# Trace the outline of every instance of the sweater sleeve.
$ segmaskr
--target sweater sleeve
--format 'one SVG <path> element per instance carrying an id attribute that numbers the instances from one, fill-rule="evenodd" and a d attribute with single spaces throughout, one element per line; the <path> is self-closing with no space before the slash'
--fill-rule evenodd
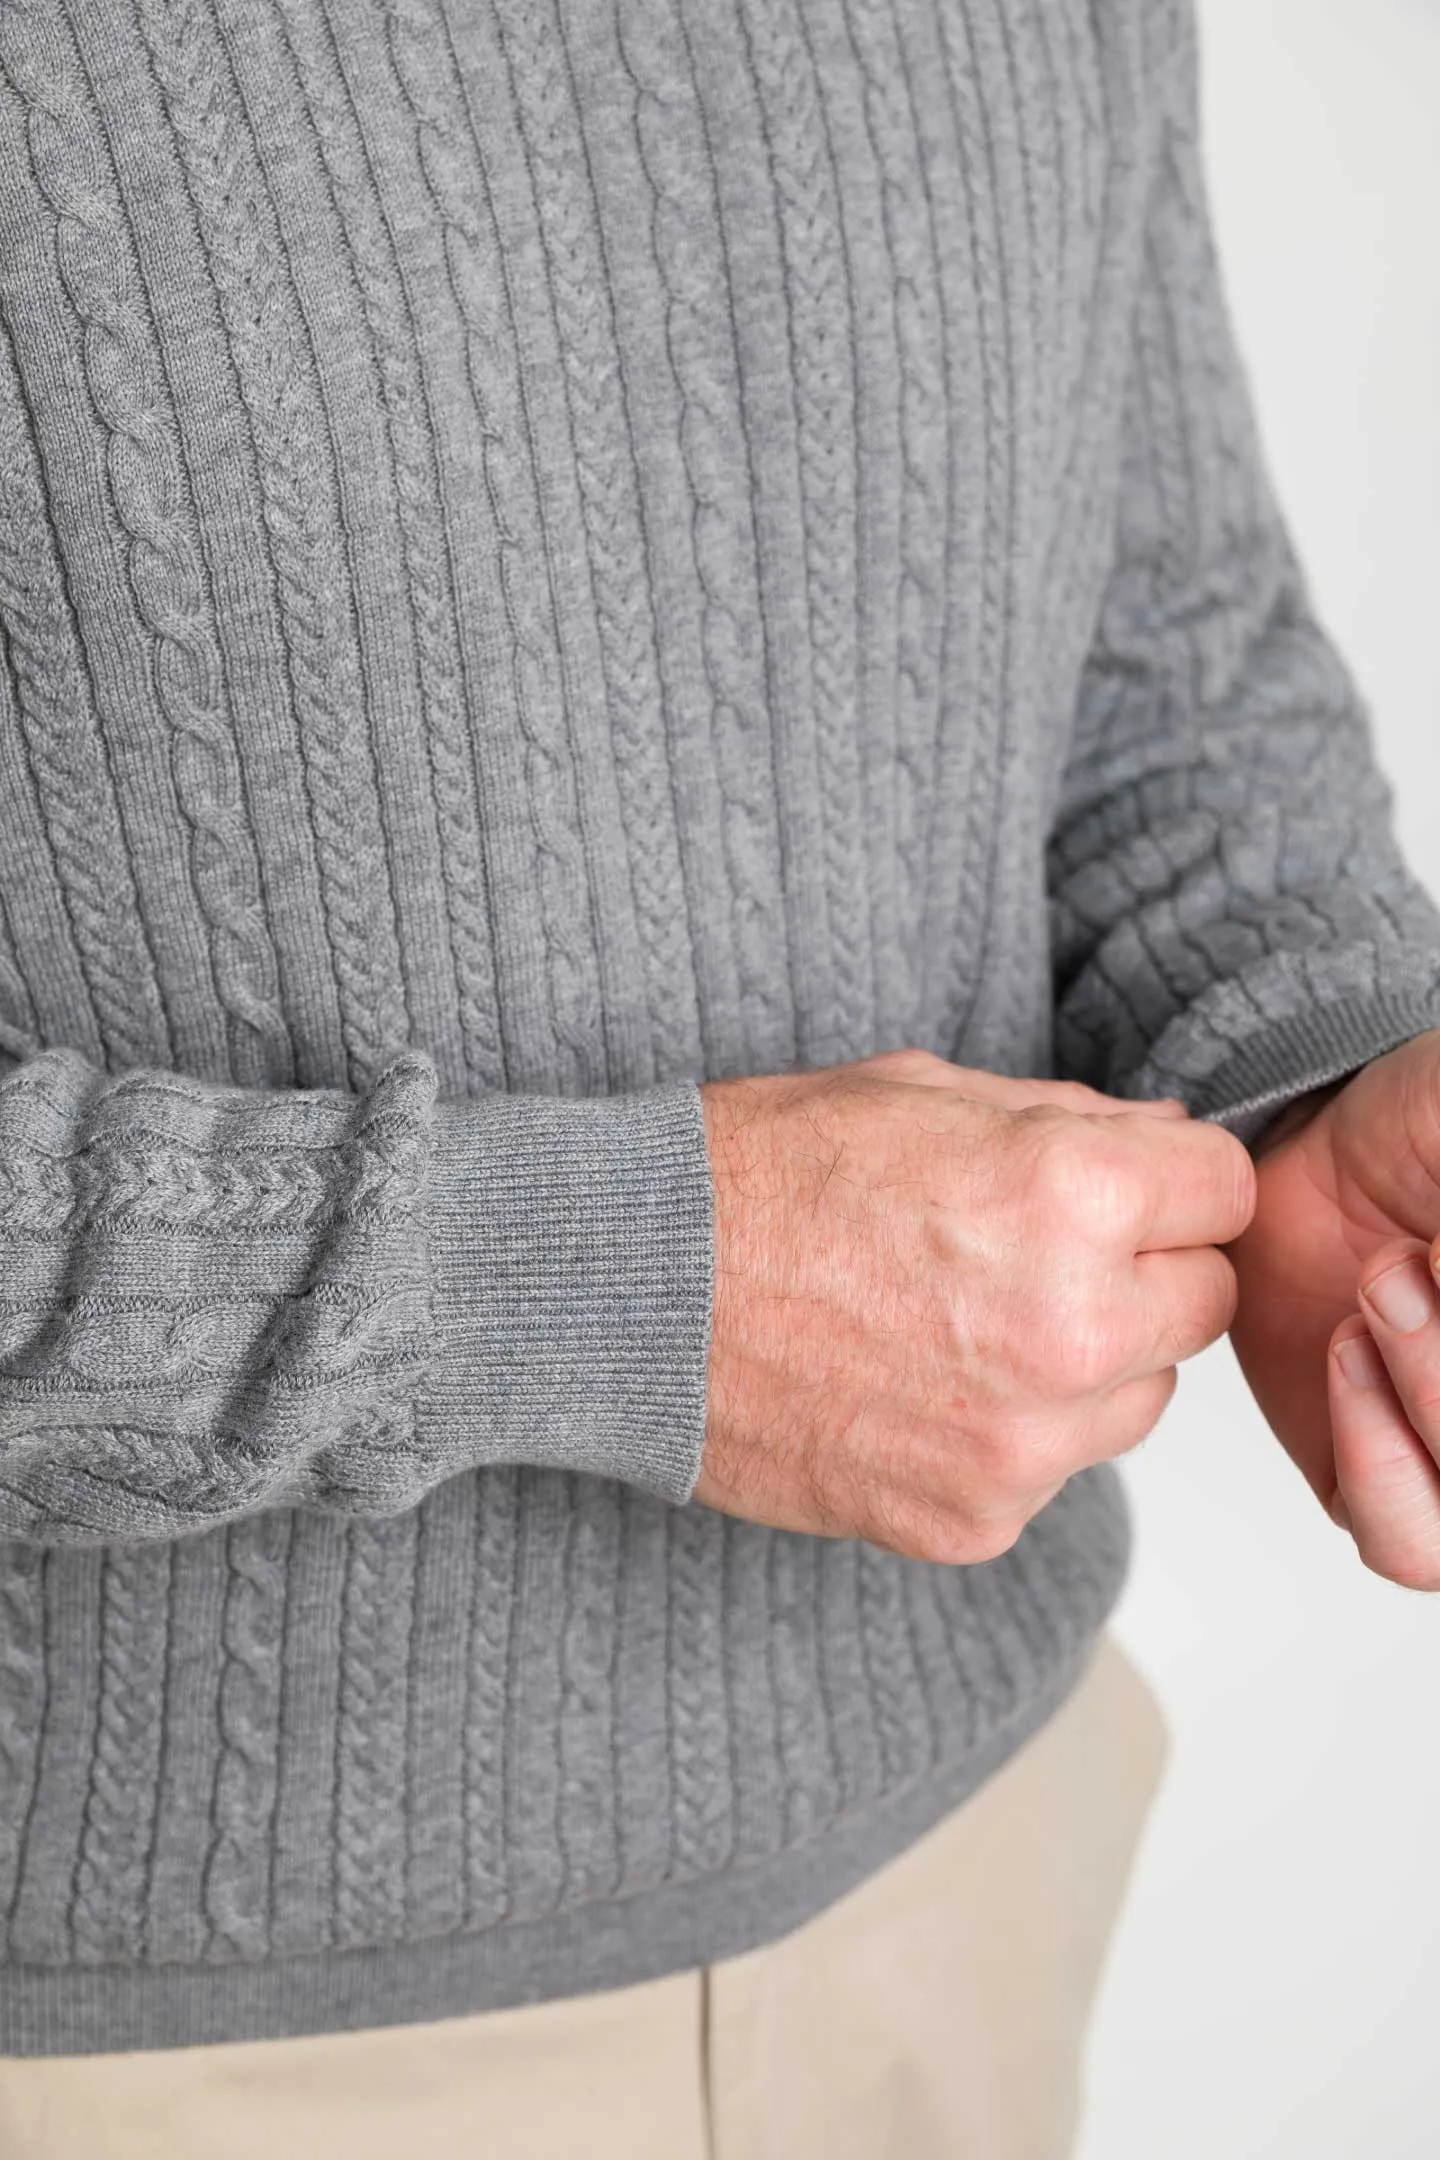
<path id="1" fill-rule="evenodd" d="M 1367 714 L 1344 664 L 1318 623 L 1267 475 L 1218 271 L 1200 157 L 1195 32 L 1189 4 L 1158 11 L 1181 25 L 1162 72 L 1153 179 L 1131 330 L 1114 560 L 1087 666 L 1048 852 L 1057 1072 L 1133 1098 L 1172 1094 L 1251 1144 L 1286 1103 L 1440 1022 L 1440 911 L 1402 858 L 1392 825 L 1392 790 L 1378 766 Z"/>
<path id="2" fill-rule="evenodd" d="M 712 1283 L 712 1191 L 698 1088 L 690 1081 L 594 1100 L 504 1094 L 446 1102 L 429 1055 L 408 1049 L 389 1058 L 364 1093 L 253 1090 L 144 1069 L 104 1075 L 71 1049 L 43 1049 L 0 1070 L 0 1536 L 47 1544 L 161 1538 L 279 1505 L 374 1516 L 410 1507 L 445 1476 L 487 1462 L 529 1463 L 597 1473 L 682 1502 L 699 1472 Z"/>

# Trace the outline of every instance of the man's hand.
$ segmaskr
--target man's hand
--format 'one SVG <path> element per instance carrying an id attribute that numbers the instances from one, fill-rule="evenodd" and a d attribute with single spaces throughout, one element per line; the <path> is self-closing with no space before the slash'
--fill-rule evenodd
<path id="1" fill-rule="evenodd" d="M 1304 1122 L 1264 1135 L 1256 1152 L 1257 1202 L 1251 1223 L 1229 1248 L 1240 1290 L 1231 1341 L 1261 1410 L 1325 1507 L 1340 1497 L 1363 1560 L 1375 1571 L 1412 1588 L 1440 1589 L 1440 1310 L 1434 1270 L 1440 1255 L 1440 1030 L 1429 1030 L 1377 1059 L 1321 1099 Z"/>
<path id="2" fill-rule="evenodd" d="M 1218 1246 L 1239 1235 L 1255 1203 L 1254 1168 L 1242 1143 L 1171 1102 L 1128 1103 L 1072 1083 L 1006 1079 L 908 1049 L 821 1071 L 704 1083 L 701 1089 L 716 1196 L 715 1290 L 706 1441 L 696 1499 L 727 1512 L 781 1527 L 862 1538 L 909 1555 L 962 1563 L 999 1555 L 1079 1467 L 1125 1452 L 1149 1432 L 1174 1393 L 1176 1364 L 1223 1334 L 1234 1313 L 1234 1270 Z"/>

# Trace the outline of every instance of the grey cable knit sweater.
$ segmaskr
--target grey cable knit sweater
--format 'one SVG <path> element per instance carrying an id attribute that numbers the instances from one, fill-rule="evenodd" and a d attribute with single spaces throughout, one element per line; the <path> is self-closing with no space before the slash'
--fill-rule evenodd
<path id="1" fill-rule="evenodd" d="M 711 1192 L 696 1081 L 920 1044 L 970 1064 L 1179 1096 L 1248 1139 L 1283 1101 L 1440 1020 L 1440 917 L 1397 853 L 1363 708 L 1315 621 L 1262 468 L 1216 282 L 1197 158 L 1193 25 L 1175 0 L 0 0 L 0 2049 L 40 2053 L 140 2047 L 419 2019 L 630 1981 L 752 1946 L 817 1910 L 963 1798 L 1062 1700 L 1120 1586 L 1128 1523 L 1113 1469 L 1077 1476 L 1003 1559 L 954 1570 L 731 1522 L 695 1505 L 711 1290 Z"/>

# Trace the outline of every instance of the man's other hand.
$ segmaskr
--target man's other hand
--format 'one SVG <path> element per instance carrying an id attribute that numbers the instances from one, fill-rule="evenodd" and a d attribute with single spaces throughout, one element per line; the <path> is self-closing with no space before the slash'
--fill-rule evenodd
<path id="1" fill-rule="evenodd" d="M 1265 1416 L 1321 1500 L 1354 1535 L 1361 1557 L 1374 1571 L 1411 1588 L 1440 1590 L 1440 1301 L 1435 1292 L 1440 1233 L 1440 1030 L 1428 1030 L 1374 1061 L 1322 1098 L 1310 1118 L 1256 1147 L 1257 1201 L 1252 1221 L 1230 1249 L 1240 1289 L 1231 1341 Z"/>

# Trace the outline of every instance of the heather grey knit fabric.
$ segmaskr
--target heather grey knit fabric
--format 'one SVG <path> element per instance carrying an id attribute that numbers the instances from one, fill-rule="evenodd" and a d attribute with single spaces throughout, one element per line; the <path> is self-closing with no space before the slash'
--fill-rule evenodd
<path id="1" fill-rule="evenodd" d="M 1179 1096 L 1249 1139 L 1285 1099 L 1440 1021 L 1440 915 L 1398 857 L 1363 708 L 1319 629 L 1265 482 L 1215 280 L 1197 160 L 1192 24 L 1169 0 L 0 0 L 0 2048 L 27 2053 L 129 2048 L 419 2019 L 628 1981 L 749 1947 L 812 1913 L 954 1805 L 1048 1715 L 1080 1672 L 1124 1571 L 1128 1520 L 1112 1469 L 1077 1477 L 1001 1560 L 955 1570 L 737 1524 L 694 1505 L 710 1312 L 712 1201 L 696 1081 L 921 1044 L 971 1064 Z"/>

